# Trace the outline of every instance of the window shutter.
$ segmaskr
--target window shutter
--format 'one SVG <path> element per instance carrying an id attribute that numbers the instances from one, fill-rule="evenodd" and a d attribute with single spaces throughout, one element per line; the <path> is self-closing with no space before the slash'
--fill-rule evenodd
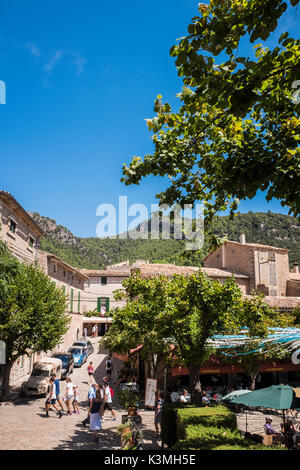
<path id="1" fill-rule="evenodd" d="M 78 311 L 80 314 L 80 292 L 78 292 Z"/>
<path id="2" fill-rule="evenodd" d="M 97 300 L 97 312 L 99 312 L 100 314 L 101 310 L 101 297 L 98 297 Z"/>
<path id="3" fill-rule="evenodd" d="M 106 298 L 106 312 L 109 312 L 110 304 L 110 298 Z"/>
<path id="4" fill-rule="evenodd" d="M 70 309 L 73 313 L 73 299 L 74 291 L 71 287 L 71 300 L 70 305 Z"/>

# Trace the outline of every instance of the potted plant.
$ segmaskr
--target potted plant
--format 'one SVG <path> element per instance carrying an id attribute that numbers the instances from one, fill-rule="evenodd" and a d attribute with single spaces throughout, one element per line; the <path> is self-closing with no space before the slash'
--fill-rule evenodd
<path id="1" fill-rule="evenodd" d="M 117 427 L 117 431 L 121 436 L 121 446 L 123 450 L 129 450 L 133 448 L 133 433 L 130 427 L 130 423 L 126 423 L 122 424 Z"/>
<path id="2" fill-rule="evenodd" d="M 127 421 L 127 422 L 117 427 L 117 431 L 121 436 L 121 446 L 122 450 L 139 450 L 143 448 L 143 438 L 142 431 L 138 427 L 134 425 L 132 421 Z"/>
<path id="3" fill-rule="evenodd" d="M 139 399 L 139 395 L 140 394 L 135 391 L 128 389 L 119 389 L 116 395 L 119 403 L 119 404 L 128 411 L 128 416 L 134 416 L 137 412 L 138 405 Z"/>

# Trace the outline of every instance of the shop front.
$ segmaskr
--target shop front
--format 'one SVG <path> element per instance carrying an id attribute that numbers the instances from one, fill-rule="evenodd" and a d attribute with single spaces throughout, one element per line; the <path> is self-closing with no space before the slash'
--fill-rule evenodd
<path id="1" fill-rule="evenodd" d="M 92 330 L 95 325 L 96 327 L 97 335 L 100 337 L 104 336 L 108 331 L 112 323 L 112 317 L 104 316 L 96 316 L 92 317 L 84 317 L 83 320 L 83 333 L 82 331 L 83 335 L 85 327 L 87 330 L 87 334 L 88 336 L 92 336 Z"/>

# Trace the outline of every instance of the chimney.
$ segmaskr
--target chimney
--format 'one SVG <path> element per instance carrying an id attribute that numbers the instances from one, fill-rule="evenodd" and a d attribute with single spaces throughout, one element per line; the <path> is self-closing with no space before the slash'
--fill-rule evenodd
<path id="1" fill-rule="evenodd" d="M 293 272 L 295 273 L 299 273 L 299 267 L 298 263 L 294 263 L 293 266 Z"/>
<path id="2" fill-rule="evenodd" d="M 245 244 L 246 242 L 245 238 L 245 234 L 241 234 L 240 237 L 240 242 L 241 244 Z"/>

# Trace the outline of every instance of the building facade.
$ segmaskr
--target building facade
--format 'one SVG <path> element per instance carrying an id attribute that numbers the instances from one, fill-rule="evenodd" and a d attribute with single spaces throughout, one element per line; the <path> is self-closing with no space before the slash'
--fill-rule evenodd
<path id="1" fill-rule="evenodd" d="M 38 260 L 39 254 L 40 238 L 43 233 L 41 229 L 27 212 L 16 200 L 12 195 L 5 191 L 0 191 L 0 239 L 5 242 L 8 248 L 19 261 L 31 263 Z"/>
<path id="2" fill-rule="evenodd" d="M 10 251 L 20 262 L 31 263 L 39 260 L 39 254 L 40 238 L 43 233 L 41 229 L 27 212 L 12 195 L 5 191 L 0 191 L 0 238 L 6 245 Z M 34 363 L 37 359 L 37 354 L 33 353 L 26 356 L 19 357 L 12 368 L 10 378 L 11 386 L 15 386 L 21 381 L 30 374 Z M 0 380 L 1 378 L 1 370 L 0 372 Z"/>

